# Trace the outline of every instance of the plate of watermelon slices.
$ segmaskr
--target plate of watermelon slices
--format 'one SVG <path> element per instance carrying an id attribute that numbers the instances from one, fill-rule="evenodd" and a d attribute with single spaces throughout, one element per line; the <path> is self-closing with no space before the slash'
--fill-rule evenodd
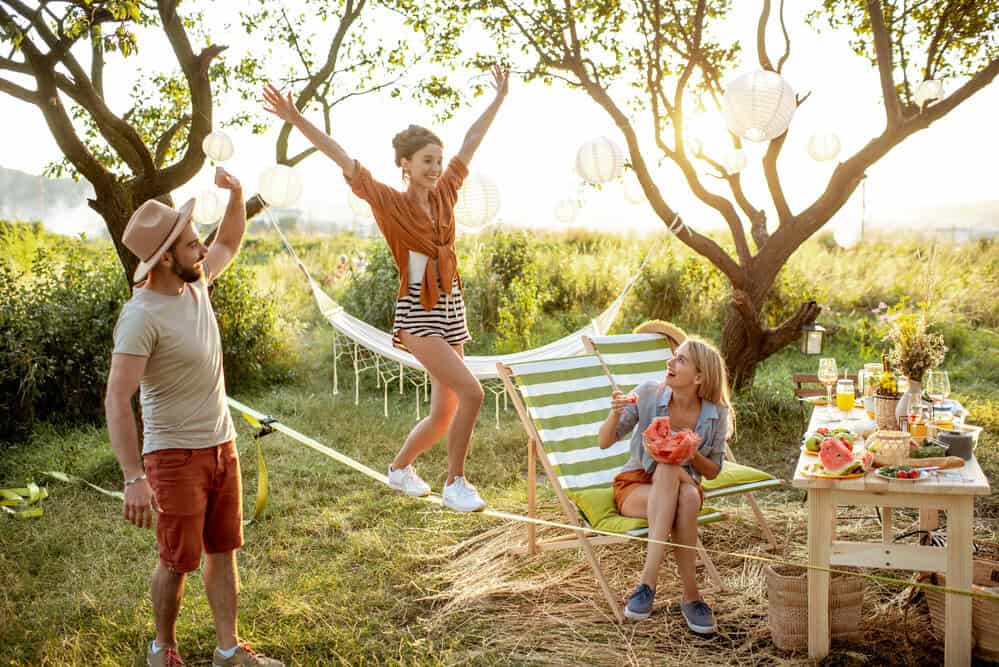
<path id="1" fill-rule="evenodd" d="M 828 479 L 850 479 L 863 476 L 873 465 L 873 454 L 862 449 L 854 450 L 852 439 L 828 433 L 823 435 L 817 455 L 819 462 L 807 463 L 802 468 L 802 473 L 807 476 Z"/>

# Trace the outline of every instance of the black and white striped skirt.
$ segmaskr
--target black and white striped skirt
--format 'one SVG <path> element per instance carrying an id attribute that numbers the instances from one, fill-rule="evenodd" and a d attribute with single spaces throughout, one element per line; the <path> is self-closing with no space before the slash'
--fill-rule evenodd
<path id="1" fill-rule="evenodd" d="M 455 277 L 450 295 L 441 295 L 431 311 L 425 310 L 420 302 L 420 283 L 411 283 L 408 287 L 408 294 L 397 299 L 393 327 L 393 343 L 395 347 L 406 349 L 399 336 L 401 329 L 420 337 L 435 336 L 443 338 L 448 344 L 454 345 L 469 342 L 471 338 L 467 326 L 463 296 Z"/>

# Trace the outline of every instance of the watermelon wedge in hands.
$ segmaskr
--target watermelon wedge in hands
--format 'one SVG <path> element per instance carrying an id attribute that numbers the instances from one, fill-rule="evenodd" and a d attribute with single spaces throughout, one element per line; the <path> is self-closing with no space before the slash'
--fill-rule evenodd
<path id="1" fill-rule="evenodd" d="M 692 458 L 701 441 L 700 435 L 691 431 L 684 431 L 673 433 L 670 428 L 670 422 L 668 417 L 657 417 L 643 432 L 643 442 L 650 455 L 657 462 L 667 464 L 682 464 Z"/>

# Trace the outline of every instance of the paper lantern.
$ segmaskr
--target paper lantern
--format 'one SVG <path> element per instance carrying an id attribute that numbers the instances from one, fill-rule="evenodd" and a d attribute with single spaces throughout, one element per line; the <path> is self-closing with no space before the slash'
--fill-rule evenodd
<path id="1" fill-rule="evenodd" d="M 586 142 L 578 150 L 576 158 L 576 171 L 581 178 L 591 184 L 598 185 L 617 179 L 623 174 L 624 164 L 624 152 L 619 146 L 607 137 L 602 137 Z"/>
<path id="2" fill-rule="evenodd" d="M 636 205 L 644 203 L 646 200 L 645 194 L 635 172 L 629 170 L 622 180 L 622 192 L 625 199 L 628 203 Z"/>
<path id="3" fill-rule="evenodd" d="M 554 209 L 554 215 L 556 220 L 563 224 L 567 224 L 572 223 L 575 219 L 577 214 L 578 208 L 575 201 L 571 199 L 563 199 L 557 203 Z"/>
<path id="4" fill-rule="evenodd" d="M 744 170 L 747 164 L 747 156 L 743 150 L 736 148 L 732 148 L 723 156 L 722 161 L 723 166 L 728 175 L 733 175 L 738 174 Z"/>
<path id="5" fill-rule="evenodd" d="M 836 134 L 832 132 L 821 131 L 813 134 L 809 140 L 807 149 L 810 156 L 816 161 L 821 162 L 834 160 L 838 156 L 841 146 L 840 140 Z"/>
<path id="6" fill-rule="evenodd" d="M 199 193 L 195 198 L 195 205 L 192 216 L 196 224 L 205 226 L 214 224 L 220 220 L 224 214 L 226 206 L 225 202 L 216 190 L 206 190 Z"/>
<path id="7" fill-rule="evenodd" d="M 265 169 L 260 178 L 259 194 L 268 205 L 279 208 L 287 208 L 293 206 L 298 200 L 302 193 L 303 185 L 301 176 L 293 169 L 285 165 L 276 164 Z"/>
<path id="8" fill-rule="evenodd" d="M 731 132 L 750 141 L 758 142 L 769 141 L 784 134 L 788 128 L 796 106 L 794 91 L 784 78 L 775 72 L 758 70 L 740 76 L 729 83 L 724 95 L 723 106 L 726 123 Z"/>
<path id="9" fill-rule="evenodd" d="M 498 187 L 493 179 L 481 173 L 473 173 L 466 178 L 459 192 L 457 204 L 454 209 L 455 221 L 462 226 L 474 229 L 482 228 L 494 220 L 500 210 L 500 197 Z"/>
<path id="10" fill-rule="evenodd" d="M 914 94 L 914 100 L 917 105 L 921 107 L 928 102 L 941 99 L 943 98 L 943 85 L 942 81 L 930 79 L 919 83 Z"/>
<path id="11" fill-rule="evenodd" d="M 354 215 L 355 221 L 360 222 L 371 222 L 374 218 L 374 214 L 368 202 L 360 198 L 351 191 L 348 190 L 348 203 L 351 210 Z"/>
<path id="12" fill-rule="evenodd" d="M 231 158 L 234 152 L 234 146 L 232 140 L 226 133 L 220 131 L 216 131 L 207 135 L 202 142 L 202 147 L 205 155 L 215 162 L 223 162 Z"/>

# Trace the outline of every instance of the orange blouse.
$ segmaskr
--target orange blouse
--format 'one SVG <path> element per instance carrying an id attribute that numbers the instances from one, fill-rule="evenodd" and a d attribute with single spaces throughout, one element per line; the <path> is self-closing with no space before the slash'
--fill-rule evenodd
<path id="1" fill-rule="evenodd" d="M 454 249 L 455 231 L 454 209 L 458 196 L 458 191 L 468 173 L 467 167 L 456 155 L 450 162 L 429 197 L 431 208 L 437 215 L 437 225 L 428 215 L 415 196 L 408 192 L 401 192 L 375 180 L 370 172 L 355 160 L 353 179 L 344 176 L 353 193 L 370 204 L 377 224 L 388 244 L 398 269 L 400 278 L 398 296 L 406 296 L 408 289 L 408 266 L 410 250 L 427 255 L 429 259 L 421 282 L 420 303 L 427 310 L 431 310 L 445 291 L 449 292 L 456 276 L 460 289 L 461 280 L 457 270 L 457 257 Z"/>

